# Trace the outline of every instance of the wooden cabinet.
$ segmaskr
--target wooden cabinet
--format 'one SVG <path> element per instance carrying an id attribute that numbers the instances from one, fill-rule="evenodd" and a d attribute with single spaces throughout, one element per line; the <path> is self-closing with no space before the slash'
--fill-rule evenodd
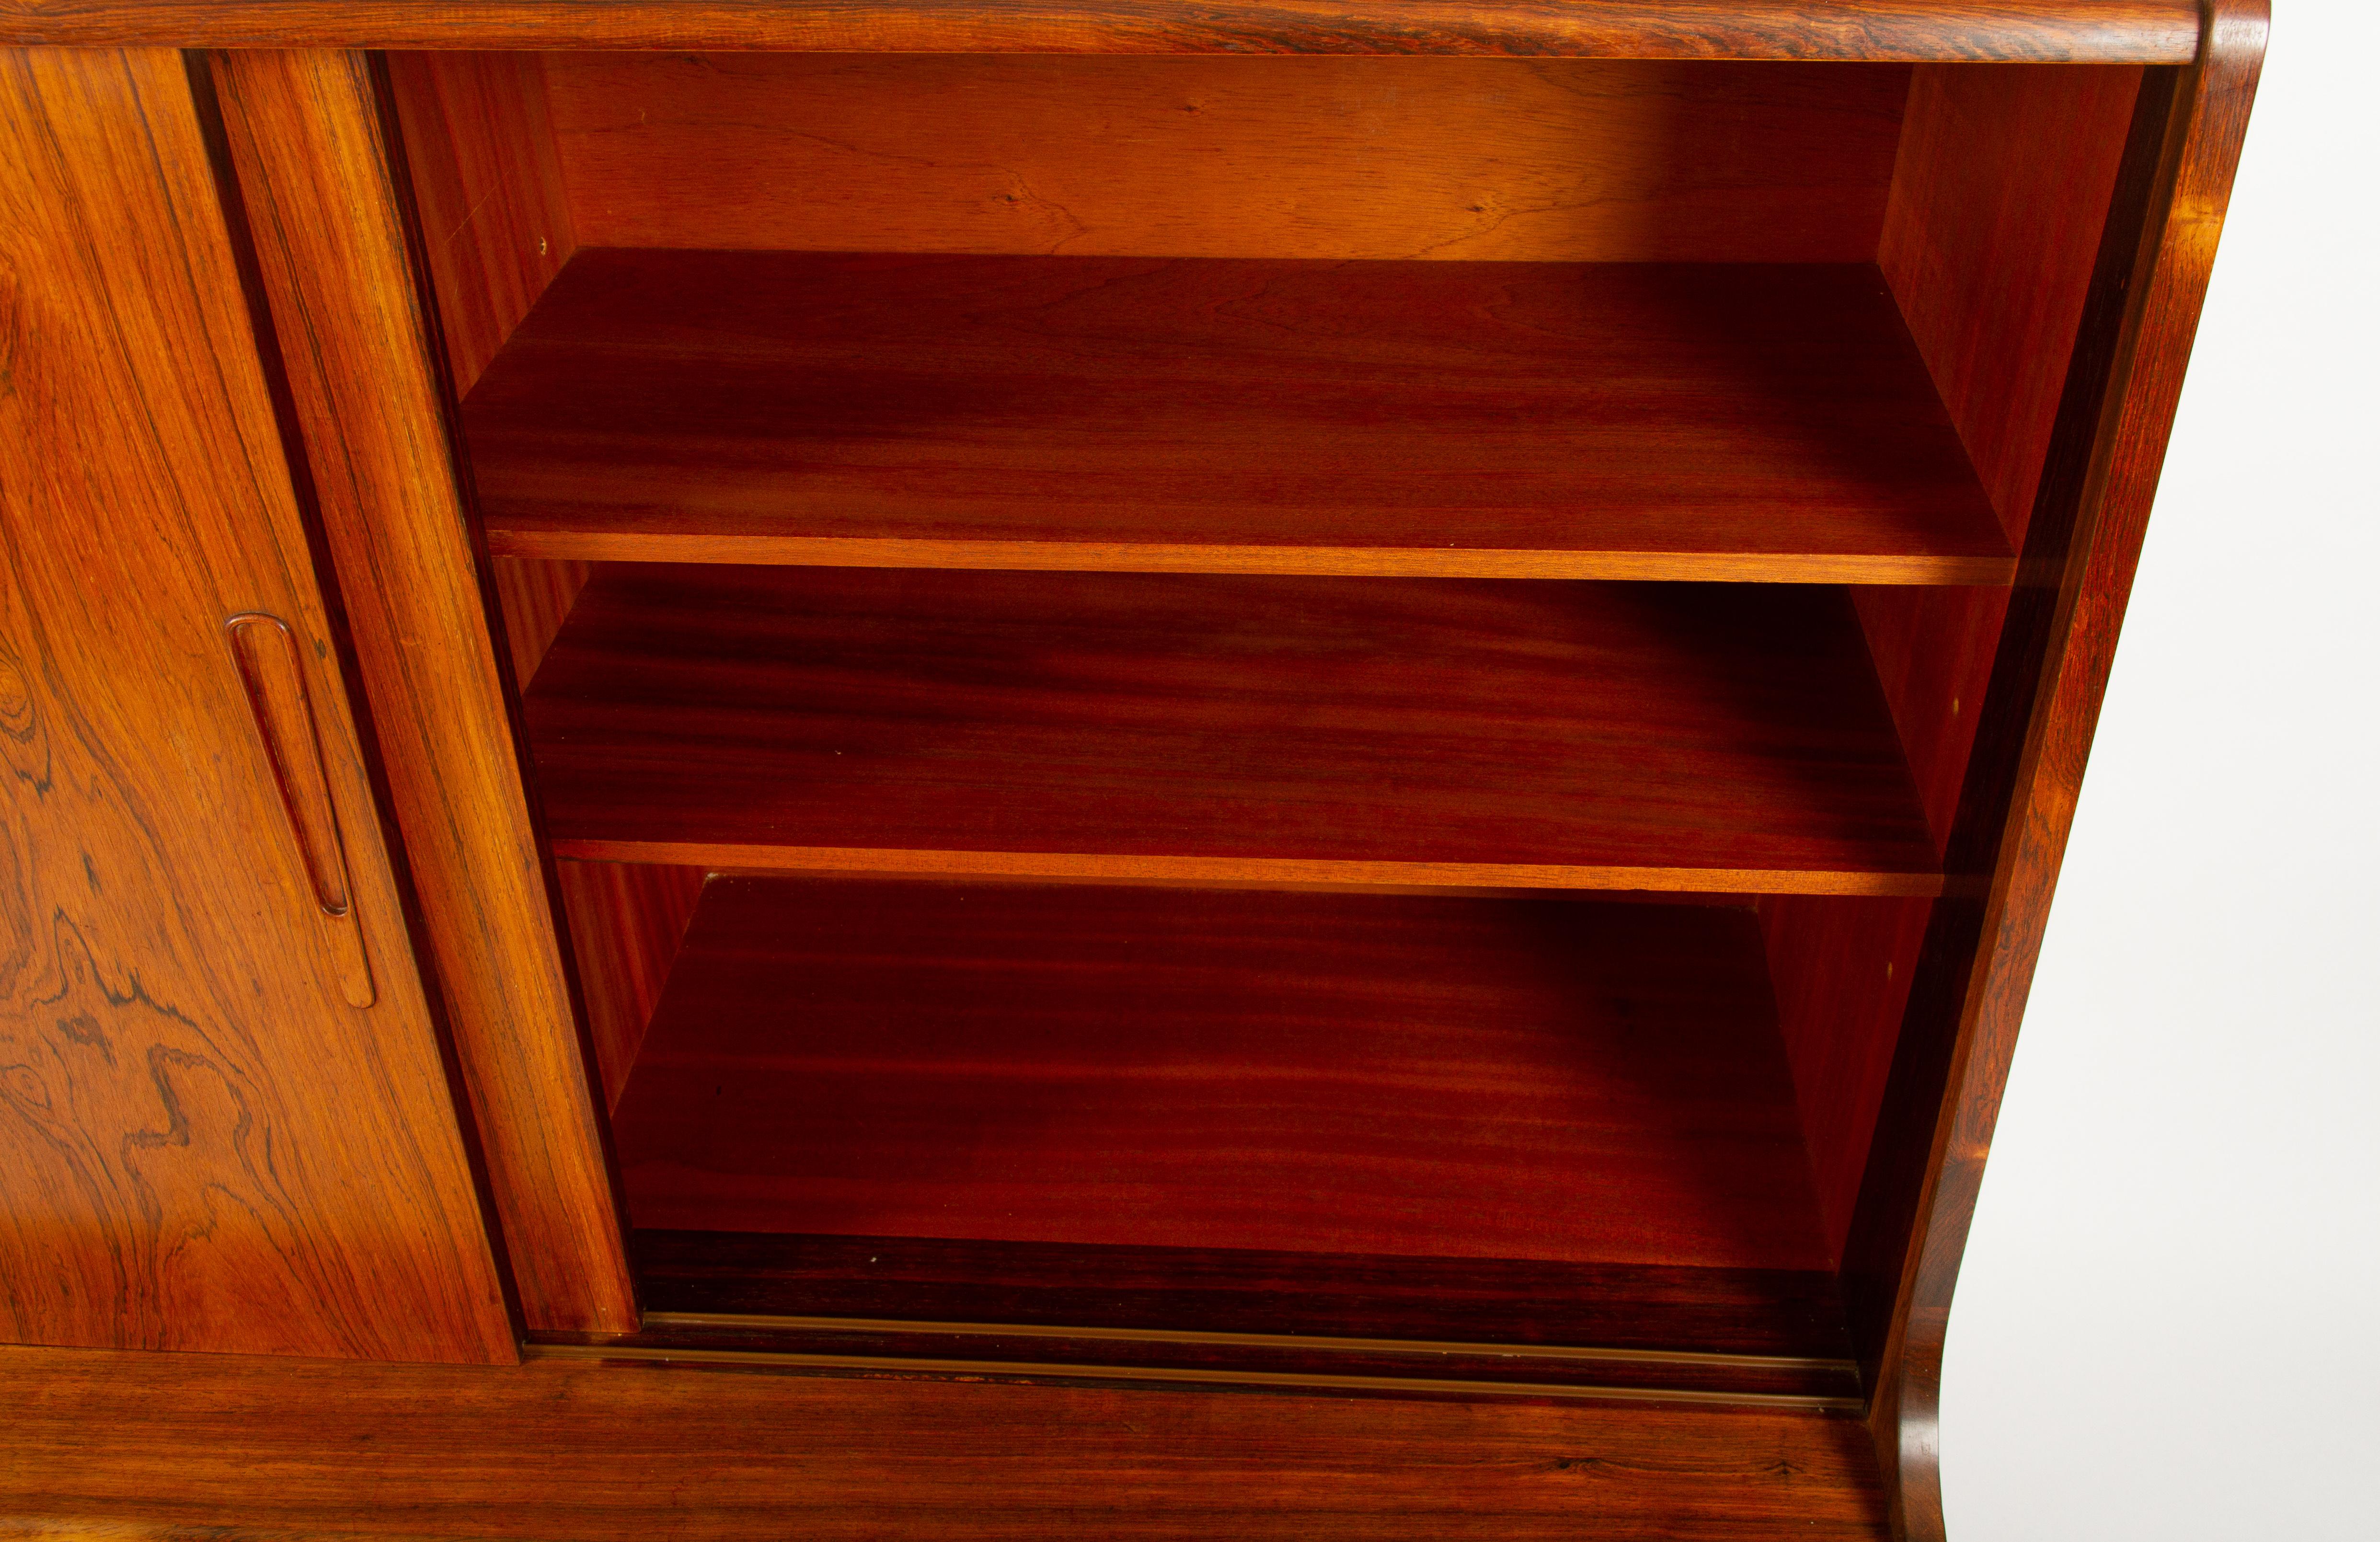
<path id="1" fill-rule="evenodd" d="M 26 50 L 6 55 L 0 110 L 0 421 L 7 610 L 0 650 L 8 808 L 0 902 L 9 941 L 0 1002 L 0 1335 L 25 1343 L 510 1362 L 516 1347 L 350 700 L 181 55 L 169 51 Z"/>
<path id="2" fill-rule="evenodd" d="M 1940 1534 L 1931 1413 L 1952 1281 L 2262 53 L 2258 5 L 2056 4 L 972 10 L 516 4 L 5 9 L 9 76 L 9 712 L 19 896 L 0 1184 L 16 1340 L 530 1365 L 494 1371 L 352 1369 L 296 1385 L 282 1454 L 323 1465 L 401 1385 L 466 1399 L 523 1463 L 522 1524 L 577 1500 L 542 1399 L 568 1396 L 589 1429 L 674 1419 L 570 1525 L 584 1536 L 650 1525 L 655 1484 L 725 1528 L 773 1512 L 865 1526 L 916 1500 L 953 1535 L 1044 1513 L 1019 1494 L 1110 1462 L 1176 1520 L 1203 1502 L 1149 1463 L 1386 1466 L 1425 1447 L 1492 1466 L 1581 1439 L 1637 1475 L 1607 1492 L 1520 1498 L 1472 1471 L 1322 1515 L 1309 1472 L 1274 1497 L 1318 1536 L 1474 1519 L 1636 1535 Z M 849 1419 L 960 1463 L 931 1486 L 882 1466 L 716 1465 L 700 1431 Z M 151 1439 L 189 1442 L 270 1364 L 176 1382 Z M 46 1512 L 205 1518 L 98 1484 L 40 1490 Z M 1036 1478 L 951 1421 L 1055 1421 Z M 77 1371 L 91 1409 L 167 1374 L 147 1365 Z M 438 1436 L 376 1486 L 434 1485 Z M 323 1524 L 261 1501 L 248 1524 Z"/>

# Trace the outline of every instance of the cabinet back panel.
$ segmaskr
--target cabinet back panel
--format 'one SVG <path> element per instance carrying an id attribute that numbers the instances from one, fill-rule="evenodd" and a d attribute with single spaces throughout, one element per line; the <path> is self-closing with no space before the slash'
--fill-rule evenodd
<path id="1" fill-rule="evenodd" d="M 577 238 L 587 246 L 1352 259 L 1431 258 L 1567 261 L 1870 261 L 1876 252 L 1908 87 L 1907 67 L 1361 57 L 1198 57 L 669 55 L 547 55 L 553 126 Z"/>

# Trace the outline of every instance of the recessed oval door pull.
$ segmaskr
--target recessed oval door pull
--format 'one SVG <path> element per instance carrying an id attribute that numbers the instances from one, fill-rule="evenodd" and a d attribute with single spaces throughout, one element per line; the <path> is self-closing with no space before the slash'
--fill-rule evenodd
<path id="1" fill-rule="evenodd" d="M 357 918 L 342 835 L 298 639 L 288 625 L 263 612 L 234 614 L 225 624 L 230 647 L 287 819 L 323 939 L 328 946 L 344 999 L 358 1008 L 372 1006 L 377 994 Z"/>

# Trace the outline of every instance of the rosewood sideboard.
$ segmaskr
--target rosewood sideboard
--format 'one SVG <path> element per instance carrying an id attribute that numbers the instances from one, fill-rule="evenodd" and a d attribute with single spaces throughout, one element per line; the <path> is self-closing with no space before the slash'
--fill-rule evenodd
<path id="1" fill-rule="evenodd" d="M 1955 1275 L 2215 249 L 2265 42 L 2262 0 L 0 0 L 0 1535 L 159 1537 L 1519 1536 L 1940 1538 L 1936 1394 Z"/>

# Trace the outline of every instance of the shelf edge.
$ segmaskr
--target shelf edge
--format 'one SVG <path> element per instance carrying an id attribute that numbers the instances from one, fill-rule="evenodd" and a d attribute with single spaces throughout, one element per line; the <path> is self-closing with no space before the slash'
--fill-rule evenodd
<path id="1" fill-rule="evenodd" d="M 1462 548 L 1435 549 L 1231 544 L 946 540 L 520 529 L 492 524 L 487 534 L 492 555 L 537 560 L 991 570 L 1641 581 L 1682 581 L 2011 587 L 2018 572 L 2015 556 L 1982 554 L 1825 553 Z"/>
<path id="2" fill-rule="evenodd" d="M 1306 885 L 1357 889 L 1393 887 L 1437 889 L 1648 891 L 1709 893 L 1781 893 L 1884 897 L 1934 897 L 1944 893 L 1948 881 L 1940 871 L 1681 868 L 1064 853 L 818 847 L 556 837 L 552 849 L 560 859 L 702 867 L 716 875 L 765 876 L 801 873 L 1036 879 L 1157 883 Z"/>

